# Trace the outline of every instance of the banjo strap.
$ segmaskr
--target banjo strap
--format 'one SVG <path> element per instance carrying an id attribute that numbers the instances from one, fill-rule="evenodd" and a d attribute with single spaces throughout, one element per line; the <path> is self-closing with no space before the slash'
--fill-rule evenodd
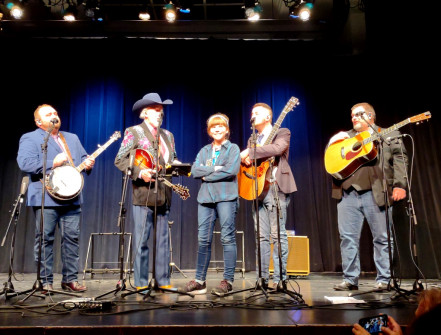
<path id="1" fill-rule="evenodd" d="M 67 154 L 69 162 L 73 167 L 75 167 L 69 148 L 66 142 L 65 138 L 61 132 L 58 133 L 60 134 L 58 134 L 62 142 Z"/>

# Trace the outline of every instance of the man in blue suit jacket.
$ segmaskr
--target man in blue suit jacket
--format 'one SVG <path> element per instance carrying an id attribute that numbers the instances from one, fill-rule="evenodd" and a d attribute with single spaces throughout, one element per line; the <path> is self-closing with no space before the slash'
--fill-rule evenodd
<path id="1" fill-rule="evenodd" d="M 76 167 L 84 161 L 85 169 L 89 172 L 94 164 L 94 159 L 88 156 L 77 135 L 66 132 L 59 132 L 61 122 L 55 109 L 51 105 L 43 104 L 34 111 L 34 118 L 38 129 L 23 135 L 20 139 L 17 160 L 19 166 L 22 171 L 29 174 L 30 180 L 27 196 L 27 206 L 32 206 L 36 219 L 36 235 L 34 249 L 35 258 L 38 263 L 40 240 L 40 220 L 41 220 L 43 177 L 56 168 L 70 163 Z M 71 199 L 65 200 L 60 200 L 52 196 L 45 189 L 43 218 L 43 229 L 41 251 L 40 275 L 43 286 L 42 290 L 44 294 L 53 290 L 53 246 L 55 235 L 55 229 L 58 223 L 61 236 L 62 280 L 61 285 L 64 290 L 79 292 L 85 291 L 86 287 L 78 283 L 79 247 L 79 226 L 81 214 L 81 205 L 82 199 L 81 194 Z M 42 145 L 49 131 L 51 132 L 47 145 L 46 171 L 43 171 L 43 158 Z"/>

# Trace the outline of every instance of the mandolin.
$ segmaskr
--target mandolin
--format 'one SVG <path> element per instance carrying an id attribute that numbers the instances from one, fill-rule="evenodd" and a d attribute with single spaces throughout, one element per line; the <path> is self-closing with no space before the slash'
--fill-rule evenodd
<path id="1" fill-rule="evenodd" d="M 153 157 L 150 153 L 143 149 L 138 148 L 135 152 L 134 162 L 133 165 L 138 167 L 141 169 L 156 169 L 156 165 L 154 163 Z M 174 192 L 176 192 L 181 198 L 181 199 L 185 200 L 190 196 L 188 188 L 178 184 L 177 185 L 173 184 L 163 177 L 159 175 L 159 181 L 163 182 L 167 186 L 172 188 Z M 158 167 L 159 171 L 163 170 L 160 164 Z"/>

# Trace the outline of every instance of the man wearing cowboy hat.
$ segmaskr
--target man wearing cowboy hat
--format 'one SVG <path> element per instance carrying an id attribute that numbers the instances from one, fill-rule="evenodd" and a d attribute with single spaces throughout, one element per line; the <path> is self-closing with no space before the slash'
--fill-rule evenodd
<path id="1" fill-rule="evenodd" d="M 138 290 L 148 286 L 149 266 L 149 253 L 148 240 L 154 221 L 154 210 L 156 205 L 157 220 L 156 224 L 156 241 L 157 245 L 155 275 L 156 284 L 161 288 L 170 288 L 169 258 L 170 254 L 168 227 L 168 220 L 172 194 L 170 188 L 160 181 L 157 186 L 157 193 L 155 193 L 155 182 L 156 167 L 160 166 L 164 167 L 169 164 L 177 161 L 174 138 L 172 133 L 160 127 L 163 119 L 163 105 L 173 104 L 172 100 L 167 99 L 163 101 L 157 93 L 149 93 L 135 103 L 132 109 L 134 113 L 139 113 L 139 117 L 144 120 L 141 124 L 127 128 L 124 133 L 124 138 L 115 160 L 116 167 L 125 173 L 130 168 L 133 188 L 132 200 L 133 206 L 135 251 L 134 271 L 135 285 Z M 143 149 L 145 157 L 150 158 L 140 163 L 134 157 L 140 152 L 135 149 Z M 157 151 L 154 147 L 158 129 L 160 129 L 160 144 Z M 155 160 L 159 156 L 159 163 Z"/>

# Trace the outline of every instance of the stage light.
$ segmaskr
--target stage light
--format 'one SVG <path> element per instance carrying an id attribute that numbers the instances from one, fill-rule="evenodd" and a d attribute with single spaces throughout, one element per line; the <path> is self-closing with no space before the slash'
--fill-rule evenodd
<path id="1" fill-rule="evenodd" d="M 261 14 L 263 10 L 261 4 L 257 1 L 250 5 L 249 6 L 249 2 L 246 2 L 245 5 L 245 16 L 248 20 L 253 21 L 258 21 L 260 18 Z"/>
<path id="2" fill-rule="evenodd" d="M 11 16 L 15 19 L 21 19 L 23 15 L 23 11 L 21 7 L 17 6 L 14 6 L 11 10 L 10 12 Z"/>
<path id="3" fill-rule="evenodd" d="M 165 13 L 165 17 L 168 22 L 174 22 L 176 19 L 176 9 L 175 5 L 171 2 L 170 2 L 164 6 Z"/>
<path id="4" fill-rule="evenodd" d="M 77 12 L 76 7 L 75 7 L 71 4 L 68 1 L 68 5 L 67 9 L 63 10 L 63 19 L 66 21 L 74 21 L 76 20 L 76 16 Z"/>
<path id="5" fill-rule="evenodd" d="M 150 14 L 145 10 L 141 10 L 139 13 L 139 19 L 145 21 L 151 20 L 150 19 Z"/>
<path id="6" fill-rule="evenodd" d="M 95 13 L 94 20 L 101 22 L 104 21 L 104 14 L 101 8 L 97 7 L 95 10 Z"/>
<path id="7" fill-rule="evenodd" d="M 84 0 L 82 4 L 83 8 L 84 6 L 84 10 L 83 12 L 85 17 L 90 19 L 94 21 L 103 21 L 103 13 L 101 9 L 100 2 L 97 0 Z M 80 19 L 84 16 L 79 14 Z"/>
<path id="8" fill-rule="evenodd" d="M 8 1 L 6 4 L 6 8 L 9 9 L 10 13 L 11 16 L 15 19 L 21 19 L 22 17 L 24 12 L 22 7 L 20 3 L 17 1 Z"/>
<path id="9" fill-rule="evenodd" d="M 301 0 L 299 1 L 295 1 L 295 3 L 289 8 L 290 12 L 290 18 L 297 19 L 299 19 L 303 21 L 307 21 L 310 19 L 313 7 L 313 5 L 312 1 L 305 1 Z"/>
<path id="10" fill-rule="evenodd" d="M 181 0 L 177 2 L 177 7 L 180 13 L 189 14 L 191 11 L 192 1 L 190 0 Z"/>

